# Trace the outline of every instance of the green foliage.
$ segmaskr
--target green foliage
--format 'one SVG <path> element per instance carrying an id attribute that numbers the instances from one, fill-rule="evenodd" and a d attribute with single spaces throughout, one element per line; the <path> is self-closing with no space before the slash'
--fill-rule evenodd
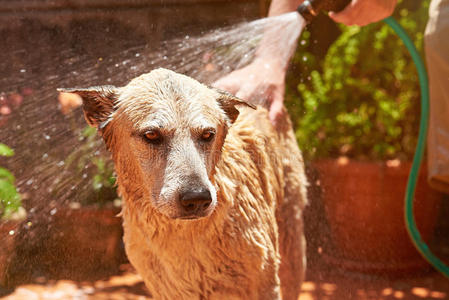
<path id="1" fill-rule="evenodd" d="M 352 26 L 348 27 L 341 25 L 341 33 L 330 47 L 322 62 L 317 62 L 310 53 L 304 52 L 310 42 L 310 37 L 307 33 L 302 36 L 298 50 L 293 60 L 293 64 L 307 64 L 312 71 L 307 75 L 307 80 L 301 82 L 289 75 L 287 86 L 297 89 L 287 88 L 286 98 L 288 107 L 295 125 L 298 142 L 308 159 L 346 155 L 353 158 L 362 159 L 381 160 L 394 158 L 409 159 L 413 154 L 418 130 L 420 98 L 418 77 L 415 67 L 407 50 L 400 39 L 383 21 L 363 27 Z M 424 29 L 427 19 L 428 1 L 425 0 L 416 11 L 411 11 L 402 5 L 397 8 L 394 16 L 410 35 L 419 51 L 422 51 Z"/>
<path id="2" fill-rule="evenodd" d="M 11 218 L 14 213 L 18 211 L 21 206 L 21 197 L 16 188 L 15 183 L 15 178 L 13 174 L 5 168 L 0 167 L 0 219 L 7 219 Z M 14 155 L 14 151 L 6 145 L 0 143 L 0 156 L 10 157 Z"/>
<path id="3" fill-rule="evenodd" d="M 114 188 L 115 180 L 113 162 L 103 156 L 99 155 L 100 156 L 95 156 L 90 159 L 95 168 L 95 172 L 92 183 L 94 191 L 98 191 L 104 188 Z M 85 143 L 83 147 L 84 153 L 91 152 L 95 146 L 96 136 L 97 136 L 96 129 L 88 126 L 83 130 L 82 134 L 85 139 Z M 86 155 L 84 155 L 78 163 L 78 169 L 81 171 L 85 164 Z"/>
<path id="4" fill-rule="evenodd" d="M 92 178 L 92 193 L 84 199 L 81 200 L 82 204 L 87 205 L 93 204 L 102 205 L 117 199 L 113 162 L 105 156 L 102 152 L 98 150 L 100 142 L 97 137 L 97 133 L 95 128 L 88 126 L 81 131 L 80 138 L 82 142 L 81 146 L 78 148 L 67 157 L 65 164 L 69 169 L 76 169 L 79 176 L 83 176 L 87 171 L 89 174 L 88 178 Z"/>
<path id="5" fill-rule="evenodd" d="M 14 151 L 10 148 L 4 144 L 0 143 L 0 156 L 2 156 L 9 157 L 14 155 Z"/>

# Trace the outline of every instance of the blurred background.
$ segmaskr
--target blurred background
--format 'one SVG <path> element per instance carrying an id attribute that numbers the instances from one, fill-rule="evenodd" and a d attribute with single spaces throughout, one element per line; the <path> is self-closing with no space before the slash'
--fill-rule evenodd
<path id="1" fill-rule="evenodd" d="M 123 251 L 121 221 L 116 215 L 120 210 L 121 201 L 116 195 L 113 166 L 95 131 L 85 126 L 78 98 L 56 94 L 56 88 L 105 84 L 122 85 L 137 75 L 159 66 L 180 70 L 199 78 L 215 78 L 220 66 L 209 57 L 226 52 L 213 37 L 221 33 L 230 38 L 232 25 L 247 23 L 266 16 L 270 2 L 263 0 L 0 0 L 0 297 L 12 299 L 139 299 L 150 297 L 139 277 L 128 263 Z M 404 192 L 418 131 L 420 107 L 419 83 L 415 68 L 407 51 L 393 31 L 382 22 L 361 28 L 338 25 L 323 14 L 306 27 L 300 38 L 287 75 L 286 102 L 307 167 L 310 204 L 304 213 L 308 246 L 308 272 L 301 299 L 449 299 L 449 283 L 420 257 L 409 240 L 403 221 Z M 426 169 L 423 165 L 416 194 L 415 207 L 418 226 L 424 238 L 436 254 L 447 262 L 449 257 L 448 197 L 431 189 L 426 183 Z M 410 35 L 419 51 L 423 52 L 423 34 L 427 19 L 429 0 L 400 1 L 393 15 Z M 202 36 L 207 37 L 208 47 L 217 43 L 217 49 L 197 49 L 205 46 Z"/>

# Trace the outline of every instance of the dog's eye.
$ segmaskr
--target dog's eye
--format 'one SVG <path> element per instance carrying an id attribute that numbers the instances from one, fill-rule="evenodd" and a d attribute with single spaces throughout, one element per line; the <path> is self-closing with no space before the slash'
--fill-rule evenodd
<path id="1" fill-rule="evenodd" d="M 143 136 L 146 141 L 153 144 L 160 144 L 162 141 L 162 137 L 159 131 L 155 130 L 152 130 L 145 132 Z"/>
<path id="2" fill-rule="evenodd" d="M 201 140 L 205 142 L 208 142 L 212 140 L 215 134 L 215 132 L 211 130 L 207 130 L 203 132 L 201 136 Z"/>

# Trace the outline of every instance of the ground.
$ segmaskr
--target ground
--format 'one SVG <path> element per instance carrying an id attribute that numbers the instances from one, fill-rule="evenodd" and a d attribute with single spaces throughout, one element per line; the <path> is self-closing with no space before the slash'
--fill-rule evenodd
<path id="1" fill-rule="evenodd" d="M 449 282 L 447 278 L 435 272 L 408 277 L 385 278 L 333 272 L 322 266 L 308 271 L 307 281 L 303 285 L 303 289 L 299 300 L 319 300 L 386 299 L 449 299 Z M 19 286 L 10 294 L 0 298 L 0 300 L 68 299 L 87 299 L 138 300 L 151 299 L 140 277 L 129 264 L 121 265 L 121 273 L 100 280 L 83 282 L 79 281 L 65 280 L 38 282 Z"/>

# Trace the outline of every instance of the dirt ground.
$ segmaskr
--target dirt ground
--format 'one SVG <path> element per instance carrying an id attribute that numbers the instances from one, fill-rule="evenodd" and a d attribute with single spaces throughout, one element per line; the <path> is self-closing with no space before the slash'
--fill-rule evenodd
<path id="1" fill-rule="evenodd" d="M 302 292 L 299 300 L 319 300 L 386 299 L 449 299 L 449 280 L 435 272 L 420 275 L 397 278 L 386 278 L 333 272 L 324 268 L 315 268 L 308 271 L 307 280 L 303 285 Z M 63 280 L 40 282 L 18 286 L 10 294 L 0 298 L 2 300 L 66 299 L 89 299 L 136 300 L 151 299 L 150 295 L 146 289 L 140 277 L 129 264 L 121 265 L 121 273 L 100 280 L 83 282 L 81 281 Z"/>

